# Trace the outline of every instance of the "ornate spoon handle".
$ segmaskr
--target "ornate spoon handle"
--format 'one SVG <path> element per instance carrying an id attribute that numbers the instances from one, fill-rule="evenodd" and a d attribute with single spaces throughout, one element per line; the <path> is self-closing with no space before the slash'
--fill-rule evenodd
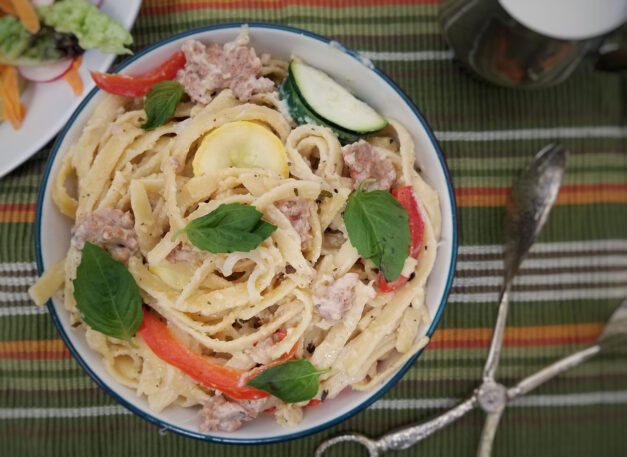
<path id="1" fill-rule="evenodd" d="M 454 422 L 472 410 L 477 406 L 477 399 L 475 394 L 452 409 L 424 423 L 407 427 L 387 434 L 381 437 L 376 443 L 379 451 L 392 450 L 399 450 L 406 449 L 418 442 L 423 440 L 437 431 Z"/>
<path id="2" fill-rule="evenodd" d="M 502 344 L 507 317 L 509 304 L 509 294 L 511 287 L 512 279 L 506 279 L 506 283 L 500 295 L 500 300 L 497 317 L 483 373 L 483 382 L 489 382 L 494 381 L 495 373 L 499 363 Z"/>

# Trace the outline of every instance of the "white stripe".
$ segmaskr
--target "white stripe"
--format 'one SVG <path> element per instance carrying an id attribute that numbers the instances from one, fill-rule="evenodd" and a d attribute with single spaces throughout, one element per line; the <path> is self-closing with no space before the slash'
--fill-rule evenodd
<path id="1" fill-rule="evenodd" d="M 535 243 L 531 248 L 530 253 L 571 252 L 602 251 L 606 250 L 609 251 L 627 249 L 627 239 L 606 239 L 604 240 L 576 241 L 568 242 L 551 242 Z M 458 251 L 460 255 L 487 254 L 502 254 L 502 245 L 467 245 L 459 247 Z"/>
<path id="2" fill-rule="evenodd" d="M 529 291 L 515 291 L 511 293 L 510 298 L 511 302 L 529 302 L 579 300 L 595 300 L 624 298 L 627 294 L 627 287 L 616 287 L 612 288 L 584 289 L 549 290 Z M 490 292 L 486 293 L 454 293 L 450 294 L 448 303 L 496 303 L 499 297 L 498 292 Z"/>
<path id="3" fill-rule="evenodd" d="M 4 276 L 0 275 L 0 286 L 29 286 L 35 283 L 37 276 L 25 276 L 21 277 L 9 276 Z"/>
<path id="4" fill-rule="evenodd" d="M 79 407 L 75 408 L 4 408 L 0 409 L 0 419 L 23 419 L 27 418 L 32 419 L 67 418 L 80 418 L 132 414 L 120 405 L 113 405 L 111 406 Z"/>
<path id="5" fill-rule="evenodd" d="M 627 127 L 615 126 L 582 126 L 580 127 L 562 127 L 507 130 L 471 131 L 436 131 L 435 134 L 438 140 L 443 141 L 467 141 L 471 142 L 482 141 L 525 140 L 545 139 L 550 140 L 555 139 L 578 138 L 627 138 Z"/>
<path id="6" fill-rule="evenodd" d="M 454 57 L 454 53 L 450 50 L 426 50 L 428 51 L 406 52 L 387 52 L 365 51 L 359 51 L 359 54 L 365 58 L 377 61 L 422 61 L 445 60 L 449 60 Z"/>
<path id="7" fill-rule="evenodd" d="M 4 263 L 0 263 L 0 273 L 30 271 L 35 272 L 37 271 L 36 262 L 6 262 Z"/>
<path id="8" fill-rule="evenodd" d="M 621 255 L 600 255 L 598 256 L 575 256 L 552 258 L 528 258 L 524 260 L 521 266 L 522 270 L 535 268 L 536 269 L 546 269 L 576 267 L 585 267 L 591 269 L 595 267 L 627 267 L 627 256 Z M 503 260 L 490 260 L 466 261 L 462 260 L 457 262 L 457 270 L 483 270 L 490 269 L 503 270 Z"/>
<path id="9" fill-rule="evenodd" d="M 0 303 L 28 302 L 32 300 L 31 299 L 27 292 L 0 292 Z"/>
<path id="10" fill-rule="evenodd" d="M 531 254 L 536 253 L 557 253 L 597 251 L 611 251 L 627 249 L 627 239 L 606 239 L 604 240 L 577 241 L 567 242 L 544 242 L 536 243 L 530 250 Z M 31 285 L 38 277 L 35 263 L 16 262 L 14 263 L 0 263 L 0 273 L 7 273 L 29 271 L 33 274 L 18 278 L 6 275 L 0 275 L 0 285 Z M 502 245 L 496 244 L 492 245 L 471 245 L 459 246 L 459 252 L 460 256 L 481 254 L 490 255 L 497 255 L 502 253 Z M 488 267 L 492 268 L 489 263 Z"/>
<path id="11" fill-rule="evenodd" d="M 12 316 L 25 315 L 30 315 L 47 314 L 47 307 L 42 306 L 40 307 L 33 305 L 31 306 L 26 306 L 4 307 L 0 307 L 0 317 Z"/>
<path id="12" fill-rule="evenodd" d="M 389 400 L 385 399 L 377 401 L 367 409 L 380 410 L 392 410 L 415 409 L 425 409 L 448 408 L 455 405 L 461 401 L 453 398 L 432 398 L 428 399 L 397 399 Z"/>
<path id="13" fill-rule="evenodd" d="M 586 406 L 601 404 L 620 404 L 627 403 L 627 391 L 606 391 L 575 394 L 547 395 L 532 395 L 521 398 L 512 402 L 510 406 L 519 407 Z M 81 418 L 117 415 L 127 415 L 132 413 L 119 405 L 102 406 L 67 408 L 0 408 L 0 419 L 8 420 L 19 419 Z M 433 399 L 407 399 L 379 400 L 369 407 L 370 410 L 402 410 L 448 408 L 462 401 L 451 398 L 435 398 Z"/>
<path id="14" fill-rule="evenodd" d="M 627 270 L 619 272 L 596 272 L 574 273 L 545 274 L 537 275 L 520 275 L 515 278 L 514 285 L 522 286 L 537 285 L 553 286 L 578 284 L 584 282 L 588 283 L 593 282 L 599 285 L 615 282 L 622 282 L 627 286 Z M 479 277 L 458 277 L 454 279 L 453 287 L 476 287 L 480 286 L 495 287 L 500 287 L 502 284 L 502 277 L 498 276 L 481 276 Z"/>
<path id="15" fill-rule="evenodd" d="M 571 394 L 541 395 L 529 395 L 515 400 L 509 405 L 516 407 L 532 407 L 575 406 L 584 406 L 602 404 L 608 404 L 627 403 L 627 391 L 601 391 L 594 392 Z M 462 401 L 454 398 L 435 398 L 433 399 L 411 399 L 379 400 L 369 407 L 369 409 L 380 410 L 401 410 L 424 409 L 448 408 Z"/>
<path id="16" fill-rule="evenodd" d="M 538 243 L 531 249 L 532 253 L 546 253 L 607 251 L 608 254 L 589 256 L 584 255 L 539 259 L 531 257 L 523 262 L 520 275 L 516 278 L 516 285 L 543 285 L 557 290 L 513 292 L 512 301 L 571 300 L 619 298 L 626 293 L 627 287 L 572 289 L 561 287 L 585 281 L 593 281 L 600 285 L 612 282 L 627 281 L 627 256 L 612 254 L 617 250 L 627 248 L 627 240 L 615 239 L 566 242 Z M 542 275 L 524 274 L 527 269 L 553 269 L 570 267 L 602 268 L 615 267 L 626 267 L 625 271 L 611 272 L 569 273 L 557 273 Z M 457 271 L 485 271 L 490 270 L 503 271 L 503 260 L 460 260 L 457 264 Z M 499 287 L 502 280 L 499 273 L 477 277 L 467 278 L 457 277 L 453 284 L 455 288 L 476 286 Z M 449 300 L 453 303 L 483 303 L 498 300 L 497 291 L 482 293 L 452 293 Z M 45 314 L 47 309 L 28 306 L 0 307 L 0 317 L 11 316 Z M 498 255 L 502 250 L 501 245 L 473 245 L 459 247 L 460 256 L 475 254 Z M 9 286 L 26 286 L 32 284 L 37 278 L 36 274 L 20 277 L 14 277 L 0 274 L 0 285 Z M 0 292 L 0 303 L 31 302 L 29 295 L 25 292 Z M 18 262 L 14 263 L 0 263 L 0 272 L 28 271 L 35 268 L 35 263 Z"/>
<path id="17" fill-rule="evenodd" d="M 526 291 L 516 291 L 512 292 L 510 298 L 512 302 L 526 302 L 580 300 L 596 300 L 622 298 L 627 296 L 627 286 L 623 287 L 611 287 L 580 289 L 550 290 Z M 498 292 L 478 292 L 451 293 L 448 300 L 449 303 L 495 303 L 498 299 Z M 38 307 L 34 306 L 0 307 L 0 317 L 23 315 L 34 315 L 47 313 L 47 308 L 43 307 Z M 553 287 L 559 287 L 560 283 L 555 283 Z M 454 286 L 459 285 L 454 282 Z"/>

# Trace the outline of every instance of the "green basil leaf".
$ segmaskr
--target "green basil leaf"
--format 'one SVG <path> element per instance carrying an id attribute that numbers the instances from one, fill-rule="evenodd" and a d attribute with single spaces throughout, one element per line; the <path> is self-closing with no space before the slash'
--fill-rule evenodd
<path id="1" fill-rule="evenodd" d="M 143 319 L 142 302 L 138 285 L 124 264 L 110 257 L 103 248 L 86 241 L 82 251 L 81 261 L 77 269 L 76 277 L 73 281 L 74 289 L 74 294 L 82 319 L 93 329 L 107 335 L 129 341 L 135 334 L 141 325 Z"/>
<path id="2" fill-rule="evenodd" d="M 249 206 L 238 203 L 221 204 L 217 209 L 206 215 L 191 221 L 186 227 L 175 234 L 175 238 L 180 233 L 186 233 L 191 243 L 200 249 L 214 253 L 247 252 L 256 248 L 276 230 L 276 226 L 261 220 L 262 214 L 253 206 Z"/>
<path id="3" fill-rule="evenodd" d="M 363 193 L 362 188 L 364 181 L 349 199 L 344 214 L 344 220 L 351 243 L 358 251 L 362 257 L 372 260 L 388 282 L 395 280 L 401 274 L 405 261 L 408 256 L 410 243 L 409 219 L 406 211 L 403 207 L 389 192 L 378 190 Z"/>
<path id="4" fill-rule="evenodd" d="M 163 81 L 153 85 L 150 90 L 145 99 L 144 105 L 147 117 L 147 122 L 140 127 L 147 130 L 153 129 L 161 125 L 174 115 L 175 110 L 184 92 L 184 88 L 178 81 Z"/>
<path id="5" fill-rule="evenodd" d="M 329 370 L 318 371 L 309 361 L 302 359 L 289 361 L 267 369 L 257 376 L 249 380 L 246 384 L 255 388 L 269 393 L 287 403 L 296 403 L 312 399 L 317 394 L 319 387 L 319 376 Z"/>

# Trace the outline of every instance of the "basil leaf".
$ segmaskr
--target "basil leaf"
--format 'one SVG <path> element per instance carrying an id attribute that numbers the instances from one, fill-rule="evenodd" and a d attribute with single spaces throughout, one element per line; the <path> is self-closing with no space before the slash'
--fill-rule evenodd
<path id="1" fill-rule="evenodd" d="M 124 264 L 110 257 L 103 248 L 86 241 L 82 251 L 81 261 L 77 269 L 76 277 L 73 281 L 74 289 L 74 294 L 82 319 L 93 329 L 107 335 L 129 341 L 135 334 L 141 325 L 143 319 L 142 302 L 138 285 Z"/>
<path id="2" fill-rule="evenodd" d="M 238 203 L 222 204 L 209 214 L 193 220 L 183 229 L 174 234 L 174 239 L 181 233 L 186 233 L 191 243 L 199 249 L 215 253 L 247 252 L 256 248 L 276 230 L 276 226 L 261 220 L 262 214 L 253 206 L 249 206 Z"/>
<path id="3" fill-rule="evenodd" d="M 408 214 L 401 204 L 388 192 L 381 190 L 362 192 L 362 187 L 367 180 L 365 180 L 351 196 L 348 201 L 344 214 L 344 220 L 351 243 L 358 251 L 362 257 L 372 260 L 382 273 L 386 280 L 390 282 L 398 278 L 403 268 L 405 261 L 409 254 L 410 236 Z"/>
<path id="4" fill-rule="evenodd" d="M 144 106 L 147 117 L 147 122 L 140 127 L 147 130 L 153 129 L 161 125 L 174 115 L 175 110 L 184 92 L 184 88 L 178 81 L 163 81 L 153 85 L 150 90 L 145 99 Z"/>
<path id="5" fill-rule="evenodd" d="M 318 371 L 309 361 L 302 359 L 290 361 L 267 369 L 257 376 L 247 381 L 246 385 L 251 386 L 255 388 L 269 393 L 287 403 L 295 403 L 309 400 L 317 394 L 319 387 L 319 375 L 325 373 L 329 370 Z"/>

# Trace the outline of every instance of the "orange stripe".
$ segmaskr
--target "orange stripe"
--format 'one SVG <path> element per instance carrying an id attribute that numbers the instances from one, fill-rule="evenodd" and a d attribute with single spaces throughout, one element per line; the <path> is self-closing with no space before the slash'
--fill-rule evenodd
<path id="1" fill-rule="evenodd" d="M 33 203 L 13 204 L 9 203 L 0 204 L 0 223 L 34 222 L 36 205 Z"/>
<path id="2" fill-rule="evenodd" d="M 26 212 L 14 212 L 4 213 L 0 212 L 0 223 L 33 223 L 35 219 L 35 211 L 30 211 Z"/>
<path id="3" fill-rule="evenodd" d="M 590 344 L 594 342 L 604 327 L 604 323 L 587 323 L 585 324 L 578 324 L 520 327 L 509 327 L 505 329 L 504 346 L 536 346 L 570 344 Z M 436 331 L 429 345 L 429 349 L 444 348 L 455 348 L 488 347 L 492 334 L 492 328 L 472 328 L 468 329 L 445 329 Z"/>
<path id="4" fill-rule="evenodd" d="M 569 344 L 592 344 L 596 339 L 604 327 L 604 323 L 588 323 L 582 324 L 518 327 L 510 327 L 505 330 L 504 346 L 541 346 Z M 28 341 L 10 341 L 0 342 L 0 359 L 62 359 L 72 357 L 62 341 L 63 340 L 32 340 Z M 459 329 L 445 329 L 436 331 L 428 347 L 429 349 L 446 348 L 459 348 L 488 347 L 493 330 L 489 328 L 461 328 Z"/>
<path id="5" fill-rule="evenodd" d="M 71 358 L 71 355 L 61 339 L 55 340 L 38 340 L 16 341 L 8 341 L 0 342 L 0 359 L 64 359 Z"/>
<path id="6" fill-rule="evenodd" d="M 627 203 L 627 184 L 604 184 L 602 185 L 566 185 L 562 187 L 556 201 L 556 205 L 570 205 L 604 203 Z M 512 189 L 508 187 L 482 188 L 467 187 L 455 189 L 457 207 L 504 207 Z M 35 203 L 25 204 L 0 204 L 0 223 L 16 223 L 20 222 L 33 223 L 35 218 Z"/>
<path id="7" fill-rule="evenodd" d="M 216 9 L 274 9 L 285 8 L 289 6 L 307 6 L 337 8 L 373 6 L 412 5 L 434 5 L 439 3 L 443 0 L 363 0 L 359 1 L 355 0 L 228 0 L 194 1 L 158 0 L 151 2 L 151 6 L 143 7 L 140 13 L 142 15 L 158 15 L 169 14 L 173 12 L 180 12 L 213 8 Z"/>
<path id="8" fill-rule="evenodd" d="M 627 203 L 627 184 L 597 184 L 595 185 L 566 185 L 562 187 L 556 201 L 556 205 L 566 205 L 600 203 Z M 505 206 L 512 188 L 507 187 L 498 187 L 496 188 L 459 188 L 455 190 L 457 203 L 458 207 L 470 207 Z"/>

